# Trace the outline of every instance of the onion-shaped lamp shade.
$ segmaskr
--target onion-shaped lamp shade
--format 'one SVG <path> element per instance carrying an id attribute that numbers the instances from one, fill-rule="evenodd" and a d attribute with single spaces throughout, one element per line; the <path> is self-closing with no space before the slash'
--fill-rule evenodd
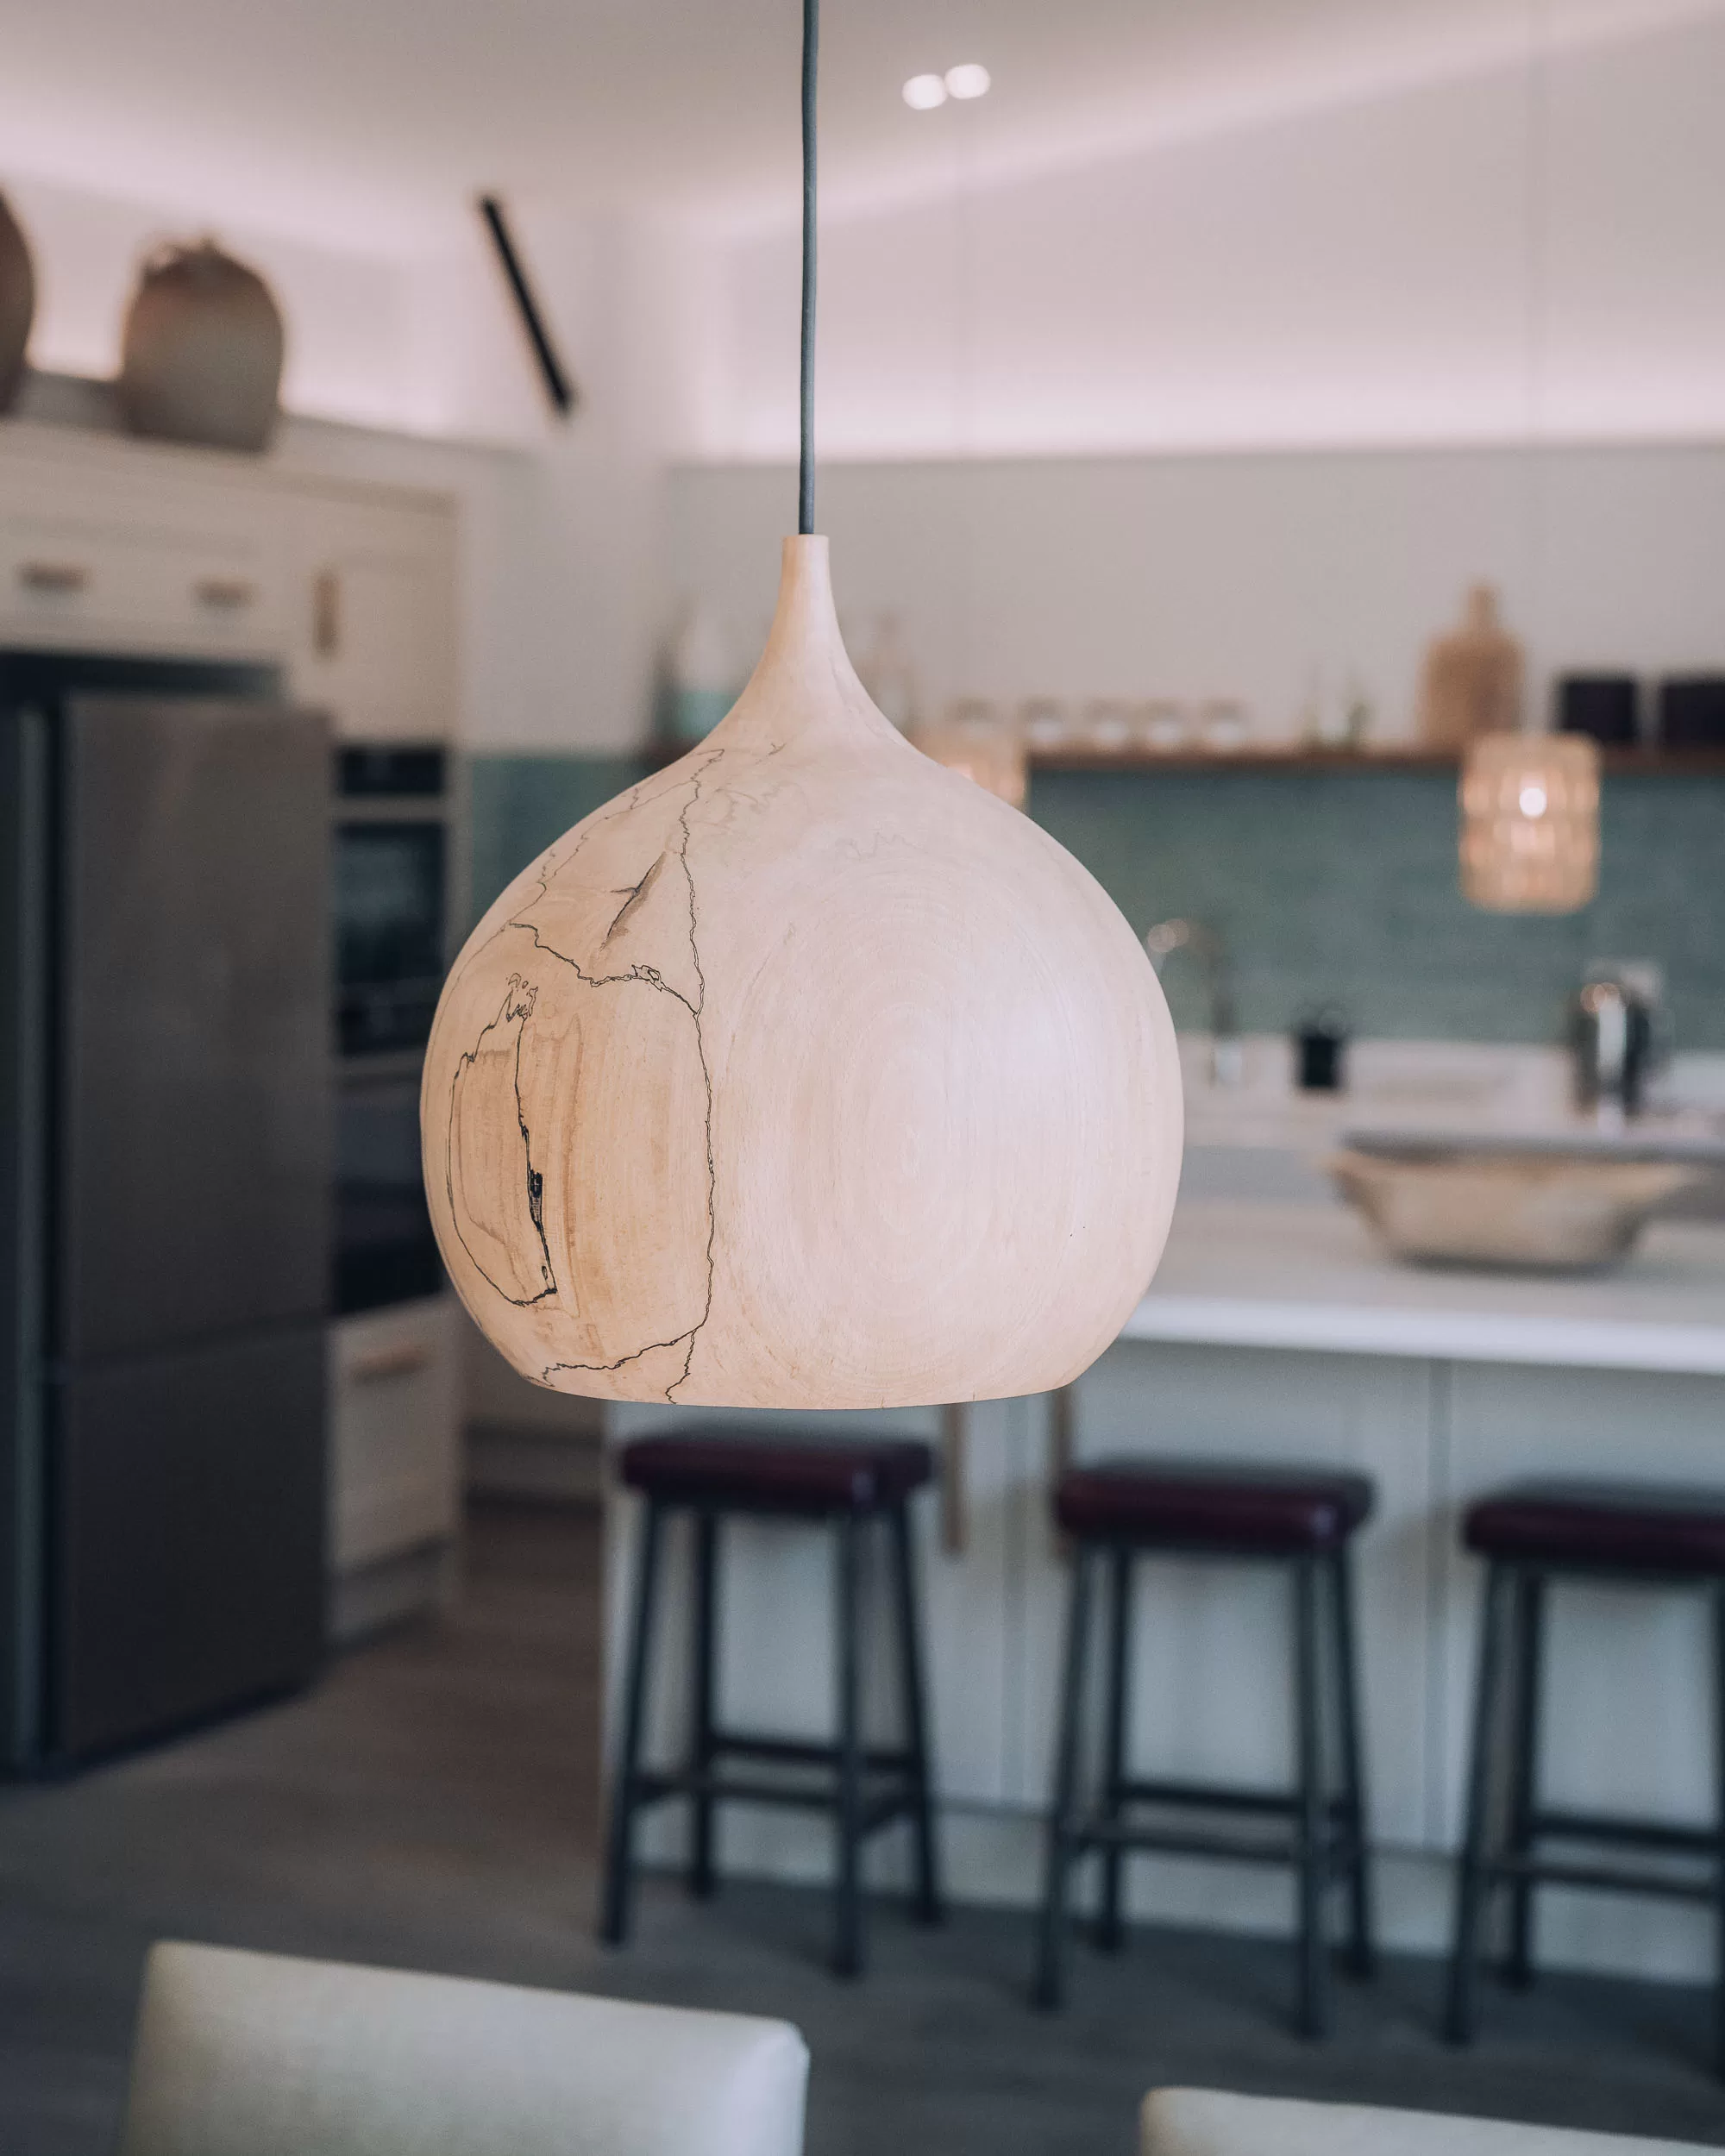
<path id="1" fill-rule="evenodd" d="M 1467 749 L 1460 781 L 1460 872 L 1463 893 L 1474 905 L 1490 911 L 1565 913 L 1588 904 L 1596 890 L 1599 856 L 1599 755 L 1596 743 L 1581 735 L 1498 735 L 1478 737 Z"/>
<path id="2" fill-rule="evenodd" d="M 446 982 L 430 1040 L 421 1102 L 425 1180 L 438 1241 L 457 1289 L 480 1326 L 521 1373 L 550 1388 L 599 1397 L 802 1410 L 937 1403 L 1037 1392 L 1070 1382 L 1110 1342 L 1150 1281 L 1168 1231 L 1181 1158 L 1182 1108 L 1175 1035 L 1147 955 L 1104 892 L 1050 837 L 996 798 L 916 752 L 871 705 L 842 648 L 822 537 L 787 540 L 779 605 L 764 655 L 737 705 L 700 746 L 579 824 L 508 887 L 476 929 Z"/>

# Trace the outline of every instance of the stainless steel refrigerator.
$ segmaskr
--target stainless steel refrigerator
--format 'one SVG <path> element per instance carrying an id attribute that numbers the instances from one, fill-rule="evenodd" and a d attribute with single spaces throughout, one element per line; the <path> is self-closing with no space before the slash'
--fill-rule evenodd
<path id="1" fill-rule="evenodd" d="M 329 1273 L 329 748 L 322 720 L 281 706 L 268 669 L 0 652 L 0 1749 L 16 1769 L 75 1760 L 123 1746 L 305 1680 L 322 1639 L 324 1524 L 324 1324 Z"/>

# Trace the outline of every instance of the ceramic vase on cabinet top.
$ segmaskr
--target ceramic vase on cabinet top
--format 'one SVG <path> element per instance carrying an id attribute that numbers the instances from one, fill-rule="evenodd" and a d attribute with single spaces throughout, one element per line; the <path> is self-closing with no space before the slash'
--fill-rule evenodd
<path id="1" fill-rule="evenodd" d="M 3 196 L 0 196 L 0 413 L 9 409 L 22 381 L 28 342 L 34 314 L 35 291 L 33 264 L 26 241 Z"/>
<path id="2" fill-rule="evenodd" d="M 137 435 L 248 452 L 265 448 L 275 426 L 285 342 L 282 317 L 267 285 L 259 275 L 207 240 L 191 247 L 167 246 L 145 262 L 126 322 L 117 395 L 127 427 Z"/>

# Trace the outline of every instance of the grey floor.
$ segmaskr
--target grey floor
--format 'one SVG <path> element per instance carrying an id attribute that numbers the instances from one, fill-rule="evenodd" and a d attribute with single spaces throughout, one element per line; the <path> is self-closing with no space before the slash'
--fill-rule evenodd
<path id="1" fill-rule="evenodd" d="M 876 1911 L 872 1972 L 860 1986 L 840 1986 L 824 1971 L 825 1907 L 815 1895 L 740 1886 L 698 1908 L 668 1883 L 649 1884 L 637 1943 L 610 1955 L 591 1943 L 598 1547 L 593 1519 L 580 1513 L 486 1511 L 474 1520 L 469 1589 L 457 1616 L 343 1658 L 309 1695 L 66 1783 L 0 1792 L 0 2148 L 9 2156 L 95 2156 L 110 2147 L 141 1959 L 150 1940 L 172 1935 L 787 2015 L 801 2025 L 813 2051 L 809 2156 L 1128 2155 L 1138 2097 L 1151 2083 L 1176 2081 L 1581 2124 L 1725 2144 L 1725 2094 L 1707 2074 L 1708 2001 L 1696 1990 L 1550 1978 L 1527 1996 L 1489 1992 L 1487 2033 L 1469 2054 L 1449 2053 L 1431 2033 L 1440 1978 L 1432 1963 L 1392 1959 L 1372 1988 L 1343 1987 L 1338 2036 L 1317 2049 L 1284 2034 L 1288 1961 L 1277 1946 L 1197 1934 L 1142 1932 L 1117 1961 L 1078 1950 L 1073 2007 L 1058 2019 L 1033 2016 L 1023 2003 L 1028 1938 L 1022 1917 L 968 1911 L 935 1934 L 914 1931 L 891 1906 Z"/>

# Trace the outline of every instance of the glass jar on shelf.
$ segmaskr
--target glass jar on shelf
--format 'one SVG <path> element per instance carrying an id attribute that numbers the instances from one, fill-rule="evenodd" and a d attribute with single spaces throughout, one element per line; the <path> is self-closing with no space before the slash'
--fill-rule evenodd
<path id="1" fill-rule="evenodd" d="M 1208 753 L 1222 755 L 1237 753 L 1249 746 L 1250 725 L 1245 705 L 1235 699 L 1218 698 L 1206 700 L 1200 707 L 1198 717 L 1199 743 Z"/>
<path id="2" fill-rule="evenodd" d="M 1071 716 L 1065 703 L 1057 698 L 1044 695 L 1025 699 L 1019 706 L 1018 729 L 1026 749 L 1032 753 L 1054 751 L 1071 746 L 1073 736 Z"/>
<path id="3" fill-rule="evenodd" d="M 1025 743 L 1019 728 L 1010 715 L 994 701 L 979 697 L 954 699 L 939 720 L 917 727 L 911 736 L 916 746 L 936 761 L 963 774 L 1015 807 L 1022 808 L 1028 791 Z"/>
<path id="4" fill-rule="evenodd" d="M 1120 754 L 1130 748 L 1132 737 L 1130 705 L 1118 699 L 1100 697 L 1088 699 L 1082 709 L 1080 724 L 1080 741 L 1086 750 L 1104 754 Z"/>
<path id="5" fill-rule="evenodd" d="M 1152 755 L 1170 755 L 1188 750 L 1192 745 L 1190 717 L 1185 706 L 1174 699 L 1162 698 L 1145 700 L 1135 712 L 1133 731 L 1136 746 Z"/>

